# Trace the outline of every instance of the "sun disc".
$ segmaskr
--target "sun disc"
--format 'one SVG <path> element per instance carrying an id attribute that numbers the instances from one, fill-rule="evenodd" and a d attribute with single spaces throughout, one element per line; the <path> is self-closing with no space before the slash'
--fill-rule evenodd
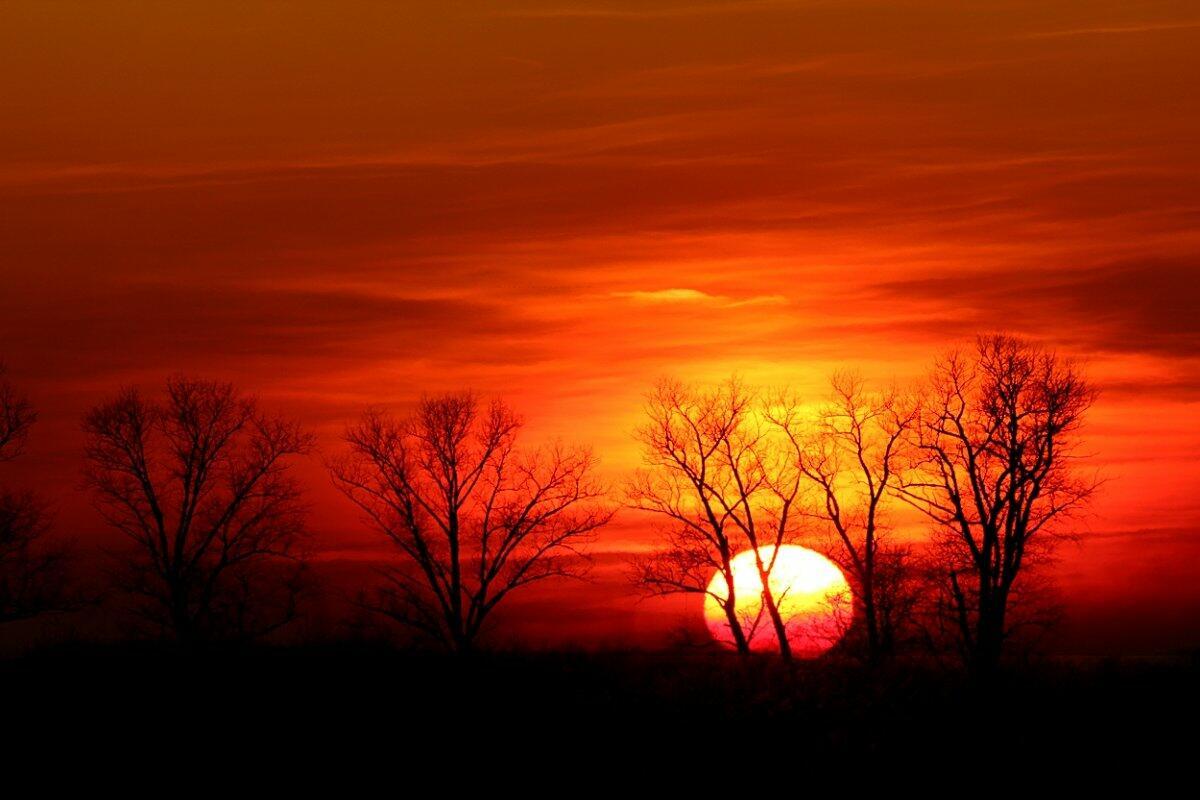
<path id="1" fill-rule="evenodd" d="M 844 635 L 853 615 L 853 598 L 848 582 L 839 567 L 820 553 L 798 545 L 782 545 L 776 555 L 774 546 L 759 548 L 764 563 L 774 562 L 769 581 L 793 654 L 802 658 L 813 658 L 827 651 Z M 737 553 L 731 561 L 735 601 L 735 617 L 754 651 L 773 651 L 779 649 L 776 631 L 763 604 L 763 586 L 753 549 Z M 707 627 L 715 640 L 729 647 L 735 647 L 735 637 L 723 603 L 729 595 L 728 584 L 724 575 L 718 570 L 708 584 L 704 610 Z"/>

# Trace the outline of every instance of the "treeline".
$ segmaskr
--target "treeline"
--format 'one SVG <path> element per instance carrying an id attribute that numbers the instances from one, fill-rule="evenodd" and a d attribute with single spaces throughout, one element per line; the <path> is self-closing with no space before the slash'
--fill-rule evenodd
<path id="1" fill-rule="evenodd" d="M 957 351 L 936 360 L 923 384 L 908 389 L 871 387 L 857 375 L 834 375 L 829 399 L 813 409 L 790 391 L 756 392 L 733 380 L 712 388 L 662 381 L 649 396 L 646 424 L 638 431 L 647 466 L 630 485 L 626 502 L 662 518 L 664 547 L 638 562 L 638 583 L 648 593 L 705 592 L 714 571 L 733 584 L 732 556 L 747 549 L 767 552 L 797 540 L 816 548 L 838 563 L 850 578 L 858 608 L 852 634 L 862 655 L 874 663 L 892 656 L 903 643 L 950 647 L 973 669 L 989 673 L 999 664 L 1004 646 L 1016 630 L 1045 621 L 1047 607 L 1029 574 L 1071 530 L 1062 524 L 1096 491 L 1096 479 L 1078 473 L 1076 433 L 1096 393 L 1072 362 L 1015 337 L 996 335 L 979 338 L 971 351 Z M 895 506 L 914 508 L 926 523 L 921 549 L 889 535 Z M 764 622 L 741 614 L 735 596 L 718 596 L 738 650 L 749 652 L 749 628 Z M 761 603 L 784 659 L 791 658 L 776 598 L 764 590 Z M 759 557 L 756 564 L 763 587 L 768 587 L 774 561 Z"/>
<path id="2" fill-rule="evenodd" d="M 732 380 L 706 387 L 661 380 L 647 396 L 644 424 L 637 430 L 645 465 L 618 488 L 601 484 L 591 450 L 569 445 L 524 446 L 519 416 L 502 401 L 485 402 L 468 392 L 425 398 L 405 417 L 371 409 L 345 431 L 343 448 L 326 462 L 335 483 L 397 552 L 380 586 L 360 596 L 361 606 L 455 652 L 476 648 L 496 608 L 520 588 L 554 577 L 579 574 L 593 535 L 623 506 L 656 517 L 657 550 L 631 564 L 631 592 L 704 594 L 715 573 L 734 586 L 731 560 L 739 553 L 798 543 L 821 551 L 843 568 L 854 590 L 856 615 L 842 648 L 875 664 L 917 644 L 952 650 L 975 672 L 995 671 L 1015 630 L 1043 619 L 1034 569 L 1071 530 L 1065 522 L 1089 500 L 1098 483 L 1079 470 L 1078 430 L 1096 392 L 1072 361 L 1014 336 L 992 335 L 937 359 L 920 385 L 875 387 L 853 374 L 834 375 L 828 398 L 814 404 L 788 390 L 763 391 Z M 268 412 L 230 384 L 178 376 L 154 397 L 126 388 L 84 416 L 86 484 L 104 521 L 127 538 L 130 546 L 114 558 L 114 585 L 133 598 L 148 631 L 188 644 L 261 638 L 296 619 L 307 582 L 304 492 L 290 470 L 296 458 L 313 453 L 316 440 L 296 422 Z M 65 565 L 70 553 L 48 537 L 50 508 L 33 493 L 0 490 L 0 621 L 77 608 L 88 600 L 70 587 Z M 37 414 L 0 373 L 0 460 L 21 455 Z M 773 558 L 757 558 L 762 603 L 783 660 L 792 657 L 778 600 L 769 589 Z M 749 653 L 749 626 L 731 593 L 718 597 L 737 649 Z M 914 508 L 925 521 L 920 542 L 891 535 L 901 507 Z"/>

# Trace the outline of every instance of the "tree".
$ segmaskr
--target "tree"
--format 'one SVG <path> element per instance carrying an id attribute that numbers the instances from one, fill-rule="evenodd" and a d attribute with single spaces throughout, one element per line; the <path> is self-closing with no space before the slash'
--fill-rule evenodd
<path id="1" fill-rule="evenodd" d="M 6 368 L 0 362 L 0 462 L 11 461 L 23 453 L 30 429 L 37 419 L 37 415 L 26 397 L 20 393 L 6 378 Z"/>
<path id="2" fill-rule="evenodd" d="M 780 419 L 798 454 L 799 468 L 818 493 L 813 514 L 830 526 L 835 546 L 826 549 L 853 579 L 866 633 L 867 658 L 876 663 L 894 649 L 896 631 L 906 610 L 906 548 L 885 544 L 884 510 L 886 501 L 898 491 L 909 456 L 908 435 L 916 424 L 920 408 L 916 401 L 893 388 L 871 392 L 860 377 L 845 372 L 832 377 L 832 398 L 819 412 L 814 436 L 806 442 L 798 438 L 798 428 L 791 419 Z"/>
<path id="3" fill-rule="evenodd" d="M 261 412 L 255 400 L 238 392 L 231 384 L 176 376 L 167 381 L 165 399 L 150 401 L 136 389 L 126 389 L 85 415 L 87 482 L 106 521 L 135 544 L 124 563 L 126 587 L 145 599 L 143 609 L 150 621 L 186 644 L 225 638 L 257 638 L 293 619 L 304 568 L 301 549 L 305 511 L 299 485 L 289 473 L 289 457 L 309 452 L 315 441 L 296 422 Z"/>
<path id="4" fill-rule="evenodd" d="M 762 586 L 761 608 L 765 610 L 782 657 L 789 661 L 792 655 L 785 624 L 769 582 L 777 549 L 794 535 L 794 507 L 800 491 L 800 473 L 781 448 L 778 436 L 758 399 L 734 378 L 714 388 L 706 389 L 662 379 L 649 395 L 646 407 L 647 423 L 636 432 L 647 468 L 638 473 L 627 488 L 627 501 L 632 507 L 655 514 L 667 522 L 660 532 L 665 546 L 635 563 L 635 581 L 648 594 L 696 593 L 709 595 L 708 585 L 715 572 L 724 576 L 725 592 L 711 594 L 723 611 L 737 652 L 749 653 L 760 620 L 741 617 L 731 561 L 743 549 L 753 550 Z"/>
<path id="5" fill-rule="evenodd" d="M 34 493 L 2 489 L 0 493 L 0 623 L 12 622 L 51 612 L 70 611 L 79 607 L 81 600 L 69 588 L 68 566 L 71 554 L 67 544 L 49 541 L 51 516 L 47 505 Z"/>
<path id="6" fill-rule="evenodd" d="M 391 541 L 403 557 L 402 565 L 385 570 L 386 585 L 368 606 L 458 652 L 473 650 L 492 612 L 515 590 L 554 577 L 578 576 L 581 572 L 582 545 L 613 516 L 602 500 L 606 492 L 593 476 L 597 461 L 589 449 L 556 444 L 526 452 L 516 446 L 522 422 L 501 400 L 484 406 L 475 394 L 463 392 L 422 399 L 413 415 L 398 419 L 378 410 L 369 411 L 344 434 L 351 452 L 330 464 L 335 484 L 366 514 L 368 522 Z"/>
<path id="7" fill-rule="evenodd" d="M 935 553 L 950 597 L 947 607 L 963 656 L 978 674 L 987 676 L 998 667 L 1005 642 L 1012 632 L 1011 604 L 1027 566 L 1045 558 L 1059 539 L 1068 534 L 1063 523 L 1089 500 L 1098 485 L 1095 479 L 1079 475 L 1077 433 L 1097 393 L 1073 362 L 1036 345 L 1008 335 L 979 336 L 972 353 L 953 352 L 937 361 L 931 373 L 927 402 L 914 434 L 921 472 L 903 485 L 903 496 L 936 523 L 939 539 Z"/>
<path id="8" fill-rule="evenodd" d="M 49 541 L 50 517 L 48 506 L 33 492 L 1 488 L 0 493 L 0 623 L 26 619 L 46 612 L 70 610 L 78 606 L 78 599 L 68 588 L 67 567 L 70 553 L 67 545 Z M 37 419 L 36 413 L 24 395 L 4 378 L 5 368 L 0 364 L 0 462 L 10 461 L 22 454 L 30 429 Z"/>

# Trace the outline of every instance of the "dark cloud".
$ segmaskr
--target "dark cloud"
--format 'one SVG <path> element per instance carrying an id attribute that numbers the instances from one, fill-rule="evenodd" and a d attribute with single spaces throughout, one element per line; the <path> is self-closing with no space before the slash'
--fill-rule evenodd
<path id="1" fill-rule="evenodd" d="M 1183 260 L 1150 259 L 1122 261 L 1082 269 L 998 269 L 975 271 L 964 269 L 951 274 L 887 281 L 873 288 L 883 300 L 903 303 L 916 300 L 931 309 L 932 316 L 916 318 L 900 324 L 922 332 L 961 333 L 994 328 L 1015 328 L 1066 343 L 1108 352 L 1133 352 L 1173 358 L 1193 359 L 1200 355 L 1200 317 L 1195 311 L 1200 305 L 1200 258 Z M 1180 379 L 1177 388 L 1186 388 L 1193 380 Z"/>
<path id="2" fill-rule="evenodd" d="M 344 369 L 370 360 L 446 359 L 459 363 L 489 363 L 528 359 L 537 353 L 531 339 L 550 333 L 551 324 L 524 319 L 515 305 L 473 298 L 415 298 L 336 289 L 327 290 L 250 287 L 238 285 L 116 284 L 90 289 L 86 303 L 39 306 L 31 314 L 20 307 L 21 298 L 12 296 L 3 305 L 6 343 L 21 351 L 42 350 L 45 357 L 28 366 L 60 376 L 135 369 L 172 371 L 196 364 L 206 367 L 238 358 L 309 362 L 317 370 L 326 359 L 339 358 Z"/>

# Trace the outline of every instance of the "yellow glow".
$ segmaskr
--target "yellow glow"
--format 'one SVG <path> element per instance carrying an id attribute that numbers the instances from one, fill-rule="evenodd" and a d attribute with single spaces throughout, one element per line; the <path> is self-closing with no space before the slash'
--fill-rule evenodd
<path id="1" fill-rule="evenodd" d="M 793 545 L 785 545 L 780 548 L 770 575 L 769 583 L 787 630 L 787 637 L 795 656 L 803 658 L 813 658 L 825 652 L 843 636 L 850 623 L 853 612 L 852 592 L 842 571 L 828 558 L 810 549 Z M 746 550 L 736 555 L 731 562 L 735 593 L 736 614 L 753 650 L 772 651 L 777 649 L 776 634 L 762 603 L 763 587 L 753 550 Z M 708 585 L 704 611 L 706 622 L 711 635 L 722 644 L 732 647 L 735 641 L 722 603 L 728 596 L 728 585 L 723 574 L 716 572 Z M 776 548 L 764 547 L 759 550 L 765 563 L 769 563 Z"/>

